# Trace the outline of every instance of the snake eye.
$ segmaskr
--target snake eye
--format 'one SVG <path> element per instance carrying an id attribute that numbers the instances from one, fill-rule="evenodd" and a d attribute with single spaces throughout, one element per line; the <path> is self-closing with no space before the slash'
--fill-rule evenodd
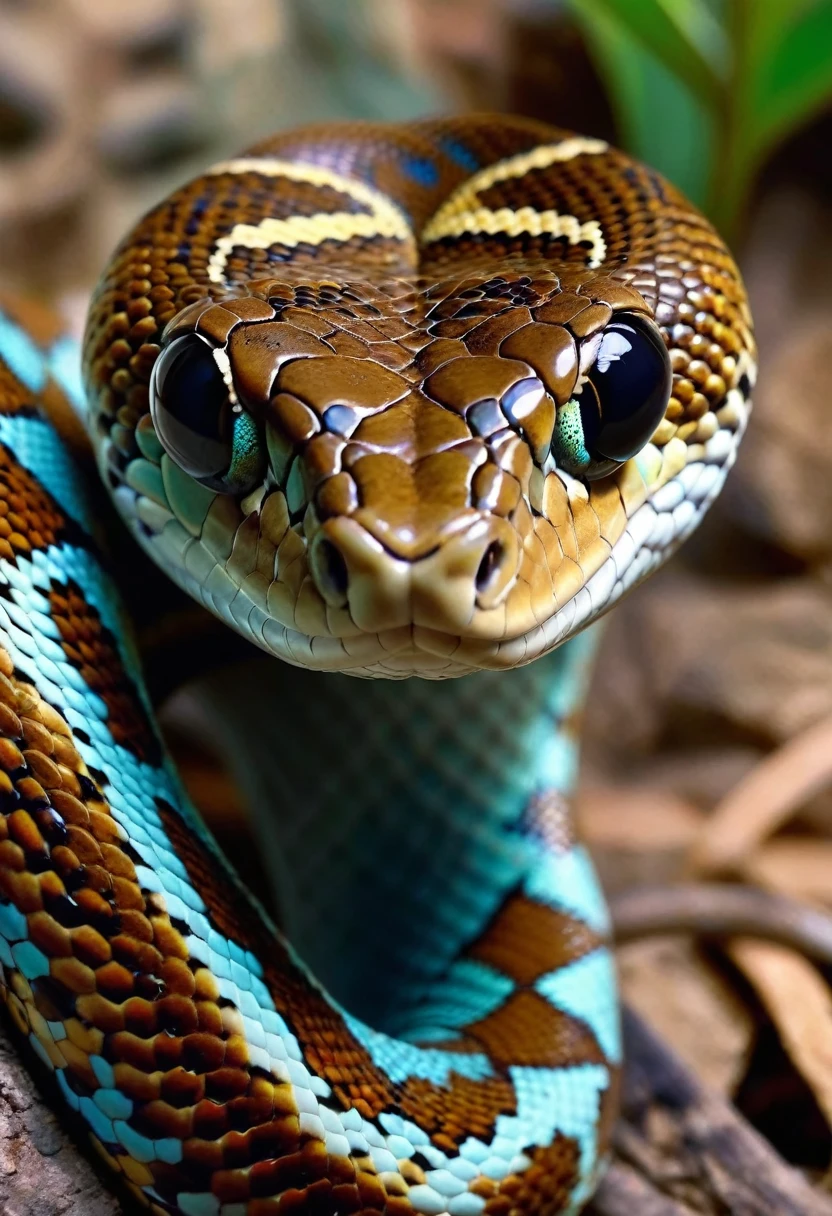
<path id="1" fill-rule="evenodd" d="M 649 440 L 663 417 L 670 397 L 672 374 L 669 356 L 658 327 L 648 318 L 638 313 L 620 312 L 603 331 L 594 362 L 578 394 L 559 410 L 553 442 L 553 453 L 559 465 L 567 471 L 591 480 L 604 476 L 639 452 Z"/>
<path id="2" fill-rule="evenodd" d="M 262 475 L 264 460 L 257 428 L 249 415 L 233 406 L 226 382 L 214 358 L 213 348 L 197 334 L 187 334 L 172 342 L 160 355 L 154 367 L 150 396 L 151 415 L 158 437 L 172 460 L 194 479 L 212 489 L 225 493 L 246 493 Z"/>

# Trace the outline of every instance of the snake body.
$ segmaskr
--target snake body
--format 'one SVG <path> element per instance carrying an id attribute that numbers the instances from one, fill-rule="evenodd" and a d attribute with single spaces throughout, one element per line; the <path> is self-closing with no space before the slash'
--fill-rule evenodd
<path id="1" fill-rule="evenodd" d="M 143 547 L 180 586 L 262 649 L 308 671 L 271 664 L 214 698 L 226 745 L 252 795 L 266 862 L 282 880 L 289 945 L 231 872 L 183 794 L 160 741 L 83 472 L 62 442 L 65 396 L 80 398 L 63 342 L 11 306 L 0 316 L 0 979 L 7 1010 L 55 1082 L 55 1092 L 125 1188 L 153 1212 L 202 1216 L 382 1212 L 395 1216 L 577 1212 L 591 1194 L 609 1147 L 620 1047 L 606 912 L 587 854 L 575 839 L 568 805 L 591 642 L 581 631 L 671 553 L 717 495 L 744 428 L 755 365 L 748 309 L 738 271 L 715 231 L 664 179 L 605 144 L 517 118 L 473 117 L 402 125 L 328 125 L 280 135 L 212 168 L 149 212 L 117 248 L 92 299 L 84 350 L 84 417 L 114 502 Z"/>

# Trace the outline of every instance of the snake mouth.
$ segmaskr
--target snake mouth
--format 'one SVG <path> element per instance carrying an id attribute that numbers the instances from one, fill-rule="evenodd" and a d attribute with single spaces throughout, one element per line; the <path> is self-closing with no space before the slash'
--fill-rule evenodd
<path id="1" fill-rule="evenodd" d="M 487 612 L 477 614 L 465 631 L 452 631 L 414 622 L 344 637 L 321 634 L 311 635 L 273 621 L 263 630 L 267 649 L 289 663 L 319 671 L 338 671 L 364 677 L 445 679 L 487 670 L 506 670 L 527 664 L 551 651 L 610 609 L 624 593 L 646 578 L 697 526 L 721 488 L 737 449 L 713 449 L 720 457 L 691 468 L 685 480 L 686 495 L 681 502 L 677 477 L 667 484 L 672 491 L 644 501 L 628 520 L 616 543 L 606 549 L 606 555 L 563 604 L 552 603 L 551 612 L 537 620 L 531 612 L 520 630 L 496 632 Z M 491 574 L 491 545 L 485 547 L 475 578 Z"/>

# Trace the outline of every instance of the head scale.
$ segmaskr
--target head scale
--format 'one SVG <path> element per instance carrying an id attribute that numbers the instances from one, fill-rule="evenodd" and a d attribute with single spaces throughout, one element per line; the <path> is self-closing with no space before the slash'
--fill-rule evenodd
<path id="1" fill-rule="evenodd" d="M 502 230 L 468 242 L 470 178 L 424 217 L 419 265 L 411 230 L 399 228 L 367 185 L 353 191 L 342 176 L 309 169 L 301 162 L 282 184 L 294 187 L 314 251 L 306 262 L 295 247 L 271 275 L 256 277 L 256 260 L 229 274 L 233 254 L 246 249 L 245 225 L 213 231 L 207 272 L 176 292 L 170 258 L 153 306 L 162 341 L 129 346 L 128 368 L 113 368 L 113 285 L 130 278 L 153 303 L 152 267 L 142 246 L 153 212 L 119 254 L 94 309 L 88 340 L 89 375 L 99 403 L 102 459 L 116 476 L 116 496 L 145 544 L 176 580 L 266 649 L 302 665 L 368 674 L 444 676 L 523 663 L 554 647 L 599 614 L 652 568 L 693 528 L 721 484 L 744 425 L 753 351 L 742 289 L 728 256 L 702 218 L 689 214 L 715 248 L 697 265 L 668 239 L 641 258 L 610 258 L 604 223 L 585 218 L 571 235 L 559 207 L 547 239 L 500 245 Z M 280 252 L 294 239 L 293 215 L 248 227 Z M 502 174 L 517 185 L 511 163 L 541 157 L 533 148 L 477 174 L 480 203 Z M 109 397 L 127 369 L 148 387 L 114 412 Z M 322 216 L 312 210 L 336 187 L 357 209 Z M 346 235 L 340 248 L 330 235 L 337 219 Z M 612 174 L 632 163 L 613 152 Z M 194 212 L 190 195 L 172 212 Z"/>

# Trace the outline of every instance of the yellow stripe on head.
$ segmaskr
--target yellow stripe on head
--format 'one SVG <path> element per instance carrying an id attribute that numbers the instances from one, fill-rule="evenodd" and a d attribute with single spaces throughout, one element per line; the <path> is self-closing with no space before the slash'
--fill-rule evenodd
<path id="1" fill-rule="evenodd" d="M 482 206 L 479 199 L 480 194 L 499 182 L 519 178 L 534 169 L 544 169 L 557 162 L 562 162 L 584 154 L 598 154 L 606 151 L 608 146 L 604 141 L 574 136 L 556 144 L 539 146 L 486 167 L 465 181 L 439 209 L 421 232 L 421 244 L 429 244 L 448 237 L 504 233 L 510 236 L 525 234 L 538 236 L 544 234 L 566 238 L 570 244 L 590 243 L 590 267 L 602 263 L 606 253 L 606 244 L 598 220 L 590 220 L 582 224 L 573 215 L 562 215 L 554 210 L 538 211 L 531 207 L 491 209 Z"/>
<path id="2" fill-rule="evenodd" d="M 213 282 L 222 284 L 229 255 L 234 247 L 266 249 L 278 243 L 291 249 L 301 243 L 316 246 L 327 240 L 346 242 L 357 236 L 397 239 L 415 246 L 414 233 L 404 212 L 384 194 L 365 183 L 336 173 L 326 167 L 271 158 L 247 157 L 221 162 L 207 171 L 209 175 L 255 173 L 330 188 L 369 208 L 367 213 L 336 212 L 330 213 L 320 212 L 311 216 L 293 216 L 288 219 L 266 217 L 257 224 L 236 224 L 228 234 L 217 241 L 208 265 L 208 277 Z"/>

